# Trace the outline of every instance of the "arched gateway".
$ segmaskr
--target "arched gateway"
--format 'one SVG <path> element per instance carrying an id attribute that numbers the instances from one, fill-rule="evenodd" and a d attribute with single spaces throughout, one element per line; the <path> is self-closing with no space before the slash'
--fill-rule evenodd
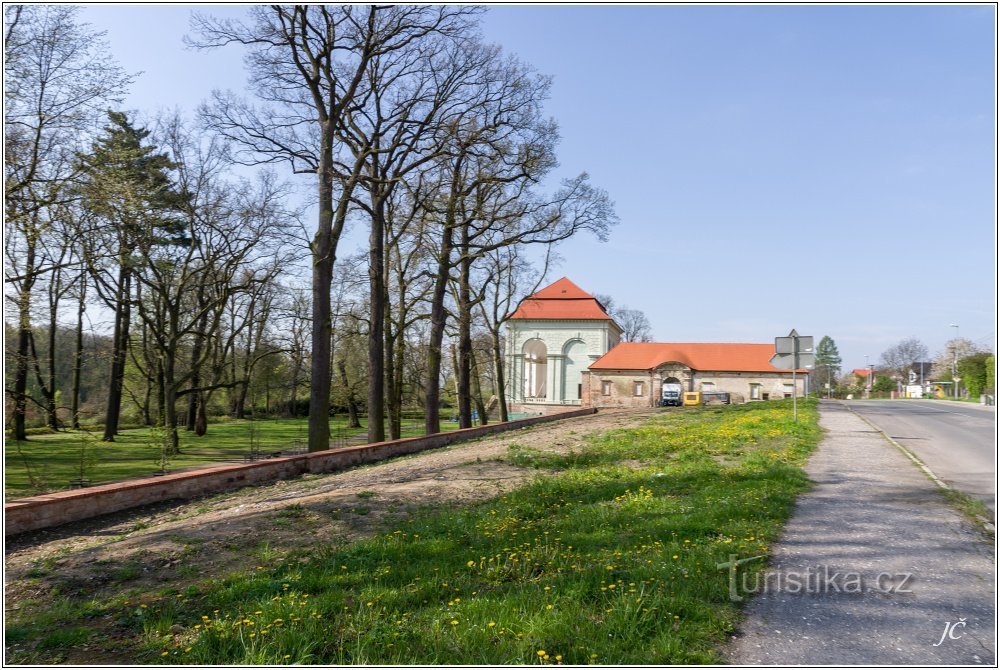
<path id="1" fill-rule="evenodd" d="M 525 299 L 507 322 L 507 383 L 508 405 L 512 412 L 543 412 L 564 410 L 569 406 L 581 404 L 582 375 L 589 366 L 620 342 L 621 330 L 598 301 L 565 277 Z"/>

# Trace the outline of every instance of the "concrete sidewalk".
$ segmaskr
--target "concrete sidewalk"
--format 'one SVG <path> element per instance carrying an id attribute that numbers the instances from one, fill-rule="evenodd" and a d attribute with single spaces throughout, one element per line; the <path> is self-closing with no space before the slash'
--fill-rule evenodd
<path id="1" fill-rule="evenodd" d="M 821 405 L 821 423 L 828 433 L 805 468 L 816 486 L 801 497 L 780 541 L 774 548 L 768 581 L 737 580 L 740 593 L 750 592 L 745 623 L 724 653 L 731 664 L 827 665 L 928 664 L 995 665 L 995 551 L 963 516 L 949 506 L 926 475 L 866 423 L 837 402 L 826 402 Z"/>

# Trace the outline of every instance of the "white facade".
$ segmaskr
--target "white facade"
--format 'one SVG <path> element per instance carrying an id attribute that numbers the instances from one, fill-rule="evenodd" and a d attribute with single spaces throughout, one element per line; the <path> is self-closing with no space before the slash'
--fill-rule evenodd
<path id="1" fill-rule="evenodd" d="M 539 405 L 580 405 L 582 374 L 595 361 L 606 353 L 620 341 L 620 330 L 611 320 L 510 319 L 507 323 L 506 352 L 507 401 L 511 407 L 518 406 L 522 409 L 543 409 Z"/>

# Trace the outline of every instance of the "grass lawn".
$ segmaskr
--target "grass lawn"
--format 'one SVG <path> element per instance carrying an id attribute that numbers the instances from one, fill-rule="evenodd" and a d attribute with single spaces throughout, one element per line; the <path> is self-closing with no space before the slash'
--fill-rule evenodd
<path id="1" fill-rule="evenodd" d="M 122 431 L 114 443 L 101 442 L 99 428 L 93 432 L 71 431 L 33 436 L 19 444 L 7 439 L 5 447 L 6 496 L 10 498 L 69 488 L 70 480 L 81 477 L 81 452 L 84 452 L 84 476 L 94 484 L 148 476 L 159 470 L 159 447 L 148 428 Z M 307 418 L 248 421 L 240 420 L 210 424 L 206 435 L 199 437 L 185 430 L 180 430 L 181 454 L 171 458 L 167 470 L 173 472 L 181 469 L 227 461 L 242 461 L 250 451 L 250 426 L 256 427 L 261 452 L 267 453 L 292 448 L 299 442 L 303 448 L 307 443 Z M 346 417 L 338 417 L 330 421 L 333 443 L 365 433 L 365 419 L 361 429 L 348 429 Z M 422 427 L 404 425 L 403 438 L 423 434 Z M 442 430 L 455 430 L 458 424 L 451 422 L 442 422 Z"/>
<path id="2" fill-rule="evenodd" d="M 540 470 L 533 482 L 498 498 L 462 508 L 423 511 L 373 537 L 334 546 L 307 546 L 276 564 L 264 564 L 184 588 L 83 600 L 56 618 L 51 631 L 39 625 L 49 612 L 8 614 L 8 638 L 49 640 L 53 634 L 84 636 L 90 620 L 112 621 L 116 631 L 134 640 L 137 661 L 203 665 L 282 664 L 683 664 L 720 662 L 716 650 L 739 617 L 738 605 L 729 598 L 727 572 L 716 567 L 729 559 L 766 555 L 808 481 L 801 467 L 820 437 L 815 400 L 800 403 L 799 423 L 792 422 L 790 402 L 779 401 L 738 406 L 667 411 L 638 428 L 613 431 L 594 437 L 583 451 L 561 456 L 515 445 L 504 461 Z M 749 574 L 767 567 L 763 560 L 741 567 Z"/>

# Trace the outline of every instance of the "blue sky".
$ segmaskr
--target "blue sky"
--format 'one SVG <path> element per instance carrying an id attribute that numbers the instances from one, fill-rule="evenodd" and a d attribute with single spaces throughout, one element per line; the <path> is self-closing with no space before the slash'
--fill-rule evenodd
<path id="1" fill-rule="evenodd" d="M 658 341 L 766 342 L 795 328 L 801 333 L 835 338 L 847 368 L 860 367 L 903 338 L 918 337 L 935 353 L 956 333 L 995 348 L 996 294 L 996 138 L 995 9 L 991 6 L 516 6 L 492 7 L 482 22 L 485 36 L 555 79 L 547 110 L 560 123 L 560 177 L 585 171 L 614 198 L 621 221 L 605 245 L 582 237 L 561 247 L 564 262 L 552 278 L 566 275 L 587 290 L 607 294 L 648 314 Z M 213 88 L 241 89 L 245 78 L 239 49 L 194 53 L 181 44 L 192 6 L 103 6 L 85 7 L 82 17 L 107 33 L 113 53 L 128 70 L 144 70 L 126 106 L 150 114 L 163 107 L 192 112 Z M 243 8 L 201 6 L 198 11 L 239 16 Z"/>

